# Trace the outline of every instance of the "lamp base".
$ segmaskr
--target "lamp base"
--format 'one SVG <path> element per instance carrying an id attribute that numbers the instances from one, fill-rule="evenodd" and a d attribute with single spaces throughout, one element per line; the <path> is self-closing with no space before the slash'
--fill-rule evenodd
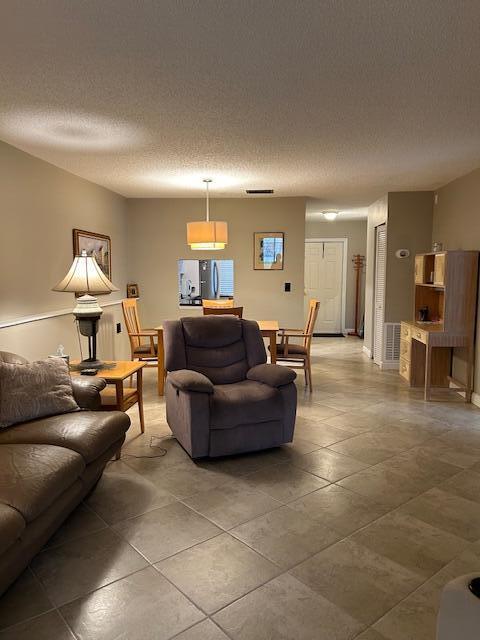
<path id="1" fill-rule="evenodd" d="M 70 369 L 76 371 L 80 371 L 83 369 L 94 369 L 98 370 L 102 369 L 106 369 L 106 370 L 115 368 L 117 362 L 110 362 L 106 363 L 96 359 L 86 359 L 76 364 L 70 365 Z"/>

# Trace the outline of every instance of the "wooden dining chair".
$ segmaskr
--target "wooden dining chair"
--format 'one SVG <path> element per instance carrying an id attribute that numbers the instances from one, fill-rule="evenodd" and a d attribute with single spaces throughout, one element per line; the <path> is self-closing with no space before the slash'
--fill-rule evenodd
<path id="1" fill-rule="evenodd" d="M 318 300 L 310 299 L 305 329 L 280 329 L 279 333 L 280 343 L 277 343 L 277 361 L 283 361 L 293 368 L 303 369 L 305 376 L 305 383 L 311 393 L 313 389 L 312 383 L 311 362 L 310 350 L 312 338 L 320 304 Z M 301 344 L 290 342 L 295 339 L 301 340 Z"/>
<path id="2" fill-rule="evenodd" d="M 228 307 L 224 308 L 218 307 L 217 308 L 203 307 L 203 315 L 234 315 L 240 318 L 244 317 L 243 316 L 243 307 Z"/>
<path id="3" fill-rule="evenodd" d="M 226 299 L 203 299 L 202 304 L 203 308 L 234 308 L 234 300 L 225 298 Z"/>
<path id="4" fill-rule="evenodd" d="M 129 337 L 131 352 L 131 360 L 147 361 L 146 366 L 157 366 L 158 345 L 156 339 L 158 336 L 158 330 L 150 329 L 142 329 L 139 318 L 136 298 L 129 298 L 122 300 L 122 304 L 125 323 Z"/>

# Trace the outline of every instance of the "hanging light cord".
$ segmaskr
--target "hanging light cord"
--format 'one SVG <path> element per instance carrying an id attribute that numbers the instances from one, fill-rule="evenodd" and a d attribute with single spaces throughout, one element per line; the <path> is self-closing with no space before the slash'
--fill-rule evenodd
<path id="1" fill-rule="evenodd" d="M 206 221 L 209 222 L 209 185 L 212 180 L 210 179 L 204 179 L 204 183 L 206 184 Z"/>

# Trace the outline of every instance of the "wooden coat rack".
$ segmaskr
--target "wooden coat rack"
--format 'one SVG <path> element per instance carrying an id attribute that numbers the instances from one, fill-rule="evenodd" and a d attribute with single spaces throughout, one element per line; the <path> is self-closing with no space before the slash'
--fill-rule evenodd
<path id="1" fill-rule="evenodd" d="M 359 327 L 360 301 L 361 283 L 361 274 L 363 270 L 365 263 L 365 256 L 359 254 L 355 254 L 352 259 L 354 271 L 356 272 L 356 281 L 355 304 L 355 321 L 354 330 L 347 335 L 361 337 L 358 331 Z"/>

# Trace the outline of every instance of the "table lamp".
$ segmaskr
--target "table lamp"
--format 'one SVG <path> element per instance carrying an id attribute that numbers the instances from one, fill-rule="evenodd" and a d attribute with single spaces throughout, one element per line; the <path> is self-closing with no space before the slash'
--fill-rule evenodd
<path id="1" fill-rule="evenodd" d="M 103 312 L 94 296 L 120 290 L 104 275 L 94 256 L 88 256 L 84 249 L 80 256 L 76 256 L 67 274 L 52 290 L 60 292 L 71 292 L 80 295 L 73 313 L 78 323 L 80 333 L 88 339 L 88 358 L 83 360 L 74 368 L 83 369 L 98 369 L 108 367 L 104 363 L 97 359 L 96 350 L 96 339 L 98 328 L 98 322 Z"/>

